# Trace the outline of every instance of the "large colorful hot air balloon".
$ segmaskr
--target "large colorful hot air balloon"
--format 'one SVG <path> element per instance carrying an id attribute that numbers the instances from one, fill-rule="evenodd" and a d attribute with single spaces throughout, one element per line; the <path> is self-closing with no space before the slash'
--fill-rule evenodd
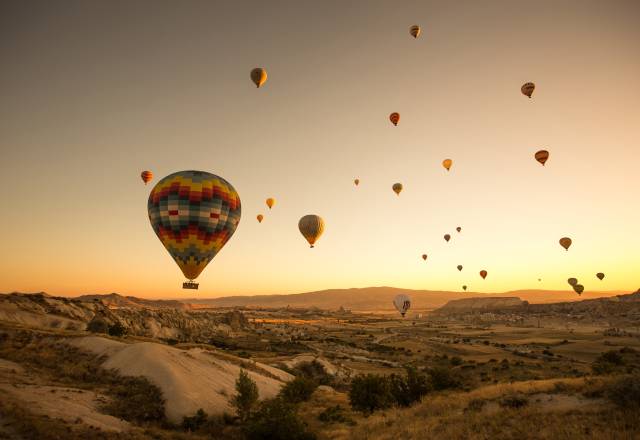
<path id="1" fill-rule="evenodd" d="M 263 220 L 264 216 L 262 214 L 258 214 L 257 217 L 258 222 L 261 223 Z"/>
<path id="2" fill-rule="evenodd" d="M 251 72 L 250 77 L 252 81 L 253 81 L 257 88 L 259 88 L 266 82 L 267 78 L 267 73 L 265 69 L 263 68 L 254 68 Z"/>
<path id="3" fill-rule="evenodd" d="M 596 276 L 599 280 L 603 280 L 605 276 L 605 274 L 601 272 L 600 272 L 596 274 Z"/>
<path id="4" fill-rule="evenodd" d="M 526 82 L 521 88 L 521 92 L 526 96 L 530 98 L 531 98 L 533 92 L 535 88 L 535 84 L 531 82 Z"/>
<path id="5" fill-rule="evenodd" d="M 166 176 L 156 184 L 149 195 L 148 204 L 148 213 L 150 222 L 157 236 L 190 282 L 184 283 L 183 287 L 197 289 L 197 284 L 193 282 L 231 237 L 235 231 L 241 218 L 241 205 L 239 195 L 230 183 L 224 179 L 211 173 L 200 171 L 181 171 Z"/>
<path id="6" fill-rule="evenodd" d="M 403 189 L 403 185 L 400 183 L 395 183 L 394 185 L 393 183 L 392 190 L 399 196 L 400 193 Z"/>
<path id="7" fill-rule="evenodd" d="M 420 26 L 416 25 L 412 25 L 410 28 L 410 35 L 411 35 L 415 38 L 416 38 L 420 35 L 421 31 Z"/>
<path id="8" fill-rule="evenodd" d="M 575 278 L 568 278 L 568 280 L 567 281 L 569 285 L 574 286 L 578 283 L 578 280 Z"/>
<path id="9" fill-rule="evenodd" d="M 534 156 L 536 160 L 544 166 L 549 157 L 549 152 L 546 150 L 541 150 L 536 152 Z"/>
<path id="10" fill-rule="evenodd" d="M 266 200 L 266 204 L 270 210 L 274 205 L 275 203 L 275 199 L 273 198 L 267 198 Z"/>
<path id="11" fill-rule="evenodd" d="M 452 160 L 450 159 L 445 159 L 444 161 L 443 159 L 442 166 L 448 171 L 449 171 L 452 165 Z"/>
<path id="12" fill-rule="evenodd" d="M 394 112 L 390 114 L 389 118 L 391 122 L 392 122 L 394 126 L 397 126 L 399 122 L 400 118 L 400 114 L 396 112 Z"/>
<path id="13" fill-rule="evenodd" d="M 568 251 L 569 247 L 572 245 L 572 241 L 571 239 L 567 237 L 564 237 L 559 240 L 559 244 L 566 250 Z"/>
<path id="14" fill-rule="evenodd" d="M 309 243 L 311 248 L 314 248 L 314 244 L 319 238 L 322 234 L 324 230 L 324 223 L 323 219 L 319 216 L 315 215 L 304 215 L 299 221 L 298 227 L 301 233 Z"/>
<path id="15" fill-rule="evenodd" d="M 460 233 L 462 228 L 459 226 L 457 228 L 456 226 L 456 230 L 459 234 Z"/>
<path id="16" fill-rule="evenodd" d="M 427 254 L 423 254 L 422 257 L 422 259 L 426 261 L 428 257 Z"/>
<path id="17" fill-rule="evenodd" d="M 360 182 L 360 180 L 358 179 L 354 179 L 354 182 L 355 186 L 358 186 Z"/>
<path id="18" fill-rule="evenodd" d="M 457 268 L 459 271 L 462 271 L 463 267 L 462 265 L 458 265 Z"/>
<path id="19" fill-rule="evenodd" d="M 486 279 L 487 274 L 488 274 L 486 270 L 481 270 L 480 272 L 480 276 L 484 279 Z"/>
<path id="20" fill-rule="evenodd" d="M 580 295 L 582 294 L 584 290 L 584 286 L 580 284 L 577 284 L 573 286 L 574 291 Z"/>
<path id="21" fill-rule="evenodd" d="M 397 310 L 401 313 L 402 317 L 404 317 L 406 313 L 409 309 L 411 305 L 411 301 L 409 297 L 407 295 L 403 294 L 399 294 L 394 298 L 393 303 Z"/>
<path id="22" fill-rule="evenodd" d="M 448 242 L 449 242 L 450 238 L 451 238 L 450 234 L 445 234 L 444 237 L 445 241 Z"/>
<path id="23" fill-rule="evenodd" d="M 145 185 L 152 180 L 153 176 L 153 174 L 152 172 L 147 170 L 148 171 L 144 171 L 141 173 L 141 177 Z"/>

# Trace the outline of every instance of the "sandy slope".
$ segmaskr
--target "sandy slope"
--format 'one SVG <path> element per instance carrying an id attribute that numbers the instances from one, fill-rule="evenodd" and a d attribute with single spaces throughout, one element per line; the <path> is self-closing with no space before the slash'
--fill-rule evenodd
<path id="1" fill-rule="evenodd" d="M 225 412 L 233 412 L 228 402 L 230 397 L 235 393 L 235 382 L 240 370 L 239 359 L 237 363 L 218 357 L 212 352 L 197 348 L 186 350 L 149 342 L 128 344 L 94 336 L 75 339 L 70 342 L 79 347 L 108 357 L 103 367 L 117 369 L 121 374 L 146 377 L 163 391 L 166 402 L 166 414 L 171 421 L 178 422 L 186 415 L 193 415 L 200 407 L 210 414 L 219 414 Z M 274 397 L 285 381 L 293 378 L 289 374 L 262 364 L 255 364 L 259 368 L 272 374 L 263 374 L 259 371 L 248 371 L 251 378 L 258 384 L 260 399 Z"/>

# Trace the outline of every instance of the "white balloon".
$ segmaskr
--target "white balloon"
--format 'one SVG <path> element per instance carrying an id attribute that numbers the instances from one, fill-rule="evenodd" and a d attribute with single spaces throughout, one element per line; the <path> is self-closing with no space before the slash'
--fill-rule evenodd
<path id="1" fill-rule="evenodd" d="M 411 301 L 409 297 L 407 295 L 403 294 L 399 294 L 394 298 L 393 303 L 396 308 L 401 314 L 404 317 L 406 313 L 409 309 L 411 305 Z"/>

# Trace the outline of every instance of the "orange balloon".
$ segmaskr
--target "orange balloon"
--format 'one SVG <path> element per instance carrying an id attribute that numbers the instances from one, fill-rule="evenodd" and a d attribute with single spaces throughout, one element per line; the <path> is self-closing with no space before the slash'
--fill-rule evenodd
<path id="1" fill-rule="evenodd" d="M 141 173 L 141 177 L 145 185 L 152 180 L 153 176 L 153 173 L 150 171 L 144 171 Z"/>
<path id="2" fill-rule="evenodd" d="M 258 214 L 260 215 L 257 215 L 257 219 L 259 223 L 261 223 L 264 217 L 262 214 Z"/>
<path id="3" fill-rule="evenodd" d="M 400 118 L 400 114 L 396 112 L 394 112 L 390 114 L 389 118 L 392 123 L 396 126 L 398 125 Z"/>
<path id="4" fill-rule="evenodd" d="M 484 279 L 486 278 L 487 274 L 488 274 L 486 270 L 481 270 L 480 272 L 480 276 Z"/>
<path id="5" fill-rule="evenodd" d="M 269 198 L 267 199 L 266 200 L 266 204 L 269 208 L 270 209 L 274 206 L 275 202 L 275 199 L 273 198 Z"/>
<path id="6" fill-rule="evenodd" d="M 442 163 L 443 167 L 448 171 L 449 171 L 452 165 L 452 160 L 450 159 L 444 159 Z"/>
<path id="7" fill-rule="evenodd" d="M 568 251 L 569 247 L 572 245 L 572 241 L 571 239 L 567 237 L 564 237 L 559 240 L 560 245 Z"/>
<path id="8" fill-rule="evenodd" d="M 544 166 L 549 157 L 549 152 L 546 150 L 541 150 L 536 152 L 534 156 L 536 160 Z"/>

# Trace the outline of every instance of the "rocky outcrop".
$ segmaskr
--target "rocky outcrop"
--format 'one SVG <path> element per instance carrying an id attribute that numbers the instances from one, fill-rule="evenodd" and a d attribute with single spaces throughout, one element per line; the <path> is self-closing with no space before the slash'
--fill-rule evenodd
<path id="1" fill-rule="evenodd" d="M 469 298 L 454 300 L 450 301 L 442 307 L 436 310 L 434 313 L 446 314 L 451 313 L 463 313 L 477 311 L 489 311 L 519 308 L 528 305 L 528 303 L 516 297 L 496 297 L 488 298 Z"/>

